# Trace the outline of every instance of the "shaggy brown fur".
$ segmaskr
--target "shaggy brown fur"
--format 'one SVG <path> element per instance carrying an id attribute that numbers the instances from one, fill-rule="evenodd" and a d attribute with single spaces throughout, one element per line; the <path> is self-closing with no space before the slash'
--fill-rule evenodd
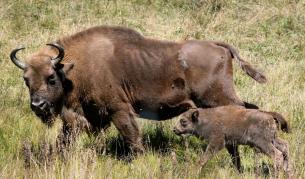
<path id="1" fill-rule="evenodd" d="M 98 26 L 58 40 L 57 43 L 64 48 L 65 54 L 63 61 L 54 67 L 51 62 L 51 58 L 57 55 L 57 50 L 52 47 L 44 47 L 28 58 L 24 70 L 24 78 L 30 91 L 32 103 L 37 106 L 32 109 L 45 123 L 51 125 L 55 115 L 60 114 L 64 122 L 63 134 L 75 133 L 72 128 L 82 126 L 90 131 L 98 132 L 108 126 L 111 120 L 134 150 L 142 150 L 140 132 L 134 118 L 138 115 L 145 118 L 163 120 L 177 116 L 191 107 L 212 107 L 233 104 L 249 107 L 257 107 L 239 100 L 233 88 L 233 77 L 232 58 L 234 57 L 246 73 L 260 83 L 266 82 L 266 78 L 248 63 L 240 58 L 235 49 L 230 45 L 220 42 L 192 40 L 191 41 L 175 42 L 163 41 L 146 38 L 135 31 L 127 28 L 106 26 Z"/>
<path id="2" fill-rule="evenodd" d="M 240 106 L 234 106 L 231 105 L 206 109 L 191 109 L 181 115 L 181 118 L 174 128 L 174 132 L 179 135 L 184 134 L 192 134 L 208 141 L 208 145 L 204 154 L 200 160 L 200 166 L 204 166 L 211 157 L 224 148 L 226 148 L 230 154 L 233 162 L 239 171 L 241 171 L 240 157 L 238 150 L 238 145 L 248 145 L 254 148 L 256 152 L 261 152 L 271 157 L 275 163 L 275 171 L 277 176 L 278 169 L 282 167 L 283 164 L 284 171 L 289 173 L 289 167 L 288 144 L 287 142 L 277 137 L 276 134 L 277 129 L 275 121 L 276 121 L 280 118 L 282 126 L 287 126 L 287 122 L 280 114 L 272 112 L 266 112 L 254 109 L 246 109 Z M 284 129 L 288 132 L 288 127 Z"/>

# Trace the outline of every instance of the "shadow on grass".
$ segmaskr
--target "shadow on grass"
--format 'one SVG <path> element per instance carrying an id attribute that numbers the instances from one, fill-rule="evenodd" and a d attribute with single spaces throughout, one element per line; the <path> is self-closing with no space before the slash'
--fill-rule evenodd
<path id="1" fill-rule="evenodd" d="M 173 150 L 179 155 L 178 158 L 184 158 L 185 152 L 190 150 L 199 152 L 199 150 L 203 150 L 207 147 L 198 139 L 194 138 L 190 138 L 184 139 L 176 135 L 172 132 L 167 129 L 163 128 L 160 124 L 155 127 L 151 127 L 145 130 L 144 130 L 142 138 L 143 138 L 143 144 L 146 152 L 149 151 L 162 156 L 166 156 L 170 155 Z M 119 135 L 107 139 L 106 144 L 107 149 L 106 150 L 106 155 L 110 155 L 120 160 L 123 159 L 129 158 L 131 154 L 131 151 L 126 143 L 124 143 L 123 139 Z M 188 143 L 187 147 L 184 142 L 186 140 Z"/>
<path id="2" fill-rule="evenodd" d="M 189 137 L 184 139 L 181 137 L 176 135 L 172 132 L 167 129 L 162 127 L 162 125 L 158 125 L 155 127 L 151 127 L 143 131 L 143 143 L 145 148 L 145 152 L 152 152 L 162 157 L 166 156 L 170 156 L 173 150 L 177 156 L 179 163 L 198 162 L 198 157 L 202 151 L 206 151 L 207 143 L 195 137 Z M 131 161 L 133 157 L 131 151 L 121 137 L 119 135 L 107 138 L 106 145 L 106 155 L 109 155 L 119 160 L 125 161 L 127 162 Z M 273 167 L 271 163 L 267 163 L 264 161 L 258 165 L 258 176 L 265 178 L 270 176 L 274 172 Z M 243 168 L 243 173 L 253 173 L 255 168 L 250 167 Z M 208 174 L 208 168 L 204 168 L 205 172 L 204 173 Z M 184 141 L 187 141 L 188 145 L 185 145 Z"/>

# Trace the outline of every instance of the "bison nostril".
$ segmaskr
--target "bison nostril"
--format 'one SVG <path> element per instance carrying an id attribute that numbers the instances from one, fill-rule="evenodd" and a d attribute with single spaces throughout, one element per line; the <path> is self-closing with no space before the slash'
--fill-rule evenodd
<path id="1" fill-rule="evenodd" d="M 46 102 L 42 100 L 38 100 L 40 101 L 34 101 L 30 104 L 33 104 L 31 105 L 37 108 L 43 109 L 45 106 Z"/>

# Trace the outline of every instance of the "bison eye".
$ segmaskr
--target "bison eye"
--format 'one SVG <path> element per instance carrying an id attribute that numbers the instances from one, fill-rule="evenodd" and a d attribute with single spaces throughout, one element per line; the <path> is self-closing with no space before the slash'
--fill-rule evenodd
<path id="1" fill-rule="evenodd" d="M 54 74 L 53 74 L 49 76 L 48 79 L 48 84 L 53 85 L 57 84 L 56 83 L 55 79 L 56 81 L 55 76 Z"/>

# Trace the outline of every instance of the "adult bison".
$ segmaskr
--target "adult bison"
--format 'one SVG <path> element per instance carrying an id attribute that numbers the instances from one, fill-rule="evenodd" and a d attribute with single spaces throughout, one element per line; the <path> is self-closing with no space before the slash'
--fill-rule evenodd
<path id="1" fill-rule="evenodd" d="M 77 129 L 86 129 L 92 132 L 98 132 L 107 126 L 112 122 L 133 150 L 142 151 L 141 137 L 137 124 L 134 118 L 138 116 L 151 119 L 164 120 L 177 116 L 191 107 L 210 107 L 234 104 L 249 107 L 256 106 L 241 101 L 235 93 L 233 86 L 233 79 L 232 58 L 236 59 L 241 68 L 252 78 L 261 83 L 266 81 L 264 75 L 252 68 L 250 64 L 243 60 L 232 46 L 221 42 L 192 40 L 180 42 L 163 41 L 146 38 L 135 31 L 127 28 L 106 26 L 97 26 L 61 39 L 55 43 L 49 44 L 30 56 L 25 62 L 18 60 L 16 53 L 23 48 L 17 48 L 11 52 L 10 57 L 13 63 L 24 71 L 24 80 L 30 92 L 31 108 L 44 123 L 51 125 L 58 114 L 63 119 L 62 142 L 67 143 L 67 136 Z"/>

